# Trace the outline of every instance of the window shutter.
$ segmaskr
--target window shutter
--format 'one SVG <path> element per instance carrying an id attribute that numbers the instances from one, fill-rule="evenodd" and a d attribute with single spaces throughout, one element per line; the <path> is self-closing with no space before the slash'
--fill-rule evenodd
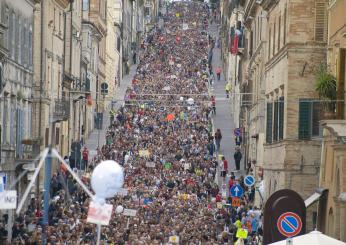
<path id="1" fill-rule="evenodd" d="M 279 100 L 279 140 L 282 140 L 283 138 L 284 121 L 284 97 L 280 97 Z"/>
<path id="2" fill-rule="evenodd" d="M 266 132 L 266 143 L 272 143 L 272 117 L 273 107 L 273 103 L 269 102 L 271 103 L 267 103 L 267 113 L 266 117 L 267 115 Z"/>
<path id="3" fill-rule="evenodd" d="M 277 141 L 278 139 L 278 120 L 279 116 L 278 118 L 279 110 L 279 103 L 280 102 L 276 101 L 274 103 L 274 116 L 273 133 L 273 141 Z"/>
<path id="4" fill-rule="evenodd" d="M 315 5 L 315 41 L 322 41 L 320 42 L 326 41 L 327 27 L 327 2 L 324 0 L 316 0 Z"/>
<path id="5" fill-rule="evenodd" d="M 344 117 L 344 107 L 345 103 L 344 101 L 345 97 L 344 93 L 345 83 L 345 71 L 346 53 L 346 49 L 340 47 L 337 63 L 336 81 L 337 81 L 336 85 L 337 95 L 337 100 L 341 100 L 336 103 L 336 107 L 337 117 L 339 119 L 343 119 Z"/>
<path id="6" fill-rule="evenodd" d="M 299 139 L 310 139 L 311 137 L 311 102 L 309 101 L 300 101 L 299 104 L 299 131 L 298 133 Z"/>

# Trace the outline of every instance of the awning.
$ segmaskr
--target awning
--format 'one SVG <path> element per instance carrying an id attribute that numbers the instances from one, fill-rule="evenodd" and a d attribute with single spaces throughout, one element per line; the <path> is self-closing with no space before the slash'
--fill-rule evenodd
<path id="1" fill-rule="evenodd" d="M 309 198 L 305 200 L 305 204 L 306 208 L 307 208 L 320 199 L 320 198 L 324 193 L 327 189 L 323 188 L 318 188 Z"/>
<path id="2" fill-rule="evenodd" d="M 309 198 L 305 200 L 305 206 L 308 207 L 318 200 L 322 194 L 316 192 L 312 194 Z"/>

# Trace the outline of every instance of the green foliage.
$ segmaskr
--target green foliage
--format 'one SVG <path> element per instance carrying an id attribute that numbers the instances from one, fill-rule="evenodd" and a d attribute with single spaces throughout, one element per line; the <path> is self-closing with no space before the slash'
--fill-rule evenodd
<path id="1" fill-rule="evenodd" d="M 332 100 L 332 101 L 336 100 L 336 79 L 328 70 L 327 64 L 323 63 L 321 63 L 318 68 L 318 69 L 316 73 L 316 91 L 318 92 L 321 99 Z"/>

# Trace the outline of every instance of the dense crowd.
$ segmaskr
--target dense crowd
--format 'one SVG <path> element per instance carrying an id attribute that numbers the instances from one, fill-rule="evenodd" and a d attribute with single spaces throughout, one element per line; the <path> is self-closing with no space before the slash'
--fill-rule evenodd
<path id="1" fill-rule="evenodd" d="M 219 163 L 216 153 L 220 146 L 219 141 L 215 147 L 211 118 L 213 107 L 208 90 L 211 65 L 208 61 L 208 52 L 214 48 L 214 42 L 207 33 L 209 13 L 208 5 L 192 2 L 176 2 L 169 7 L 167 14 L 163 15 L 164 24 L 162 28 L 155 27 L 143 42 L 139 56 L 140 62 L 131 87 L 126 91 L 125 104 L 115 113 L 106 136 L 106 143 L 89 162 L 88 169 L 89 174 L 100 160 L 110 159 L 115 160 L 125 168 L 125 179 L 124 188 L 129 192 L 107 201 L 115 207 L 121 204 L 124 208 L 137 210 L 136 217 L 129 217 L 114 212 L 109 225 L 102 228 L 101 244 L 167 244 L 170 236 L 178 236 L 181 244 L 231 244 L 237 240 L 237 229 L 246 228 L 249 237 L 245 239 L 245 244 L 258 244 L 253 240 L 259 232 L 261 211 L 251 205 L 254 197 L 254 188 L 247 191 L 239 208 L 231 207 L 232 198 L 223 197 L 215 180 Z M 52 198 L 49 214 L 49 225 L 47 229 L 47 244 L 95 244 L 96 236 L 96 226 L 86 222 L 89 198 L 70 176 L 63 171 L 53 176 L 51 187 Z M 37 203 L 32 200 L 27 211 L 18 217 L 12 230 L 13 244 L 40 244 L 42 231 L 40 224 L 42 213 L 37 210 Z M 241 180 L 232 175 L 229 182 L 229 187 L 236 183 L 244 186 Z M 83 179 L 88 185 L 88 178 Z"/>

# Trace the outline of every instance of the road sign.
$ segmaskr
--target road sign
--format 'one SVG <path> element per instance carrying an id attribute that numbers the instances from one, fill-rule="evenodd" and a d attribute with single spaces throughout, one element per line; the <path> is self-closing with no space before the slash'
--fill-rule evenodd
<path id="1" fill-rule="evenodd" d="M 17 201 L 17 191 L 4 191 L 0 193 L 0 210 L 3 209 L 16 209 Z"/>
<path id="2" fill-rule="evenodd" d="M 112 213 L 113 206 L 109 204 L 104 204 L 102 205 L 96 202 L 91 202 L 89 206 L 87 221 L 87 222 L 97 224 L 104 225 L 108 225 L 111 217 Z"/>
<path id="3" fill-rule="evenodd" d="M 241 199 L 239 198 L 234 197 L 233 199 L 232 197 L 232 207 L 237 207 L 241 206 Z"/>
<path id="4" fill-rule="evenodd" d="M 249 187 L 253 186 L 255 184 L 255 180 L 254 176 L 250 175 L 247 175 L 244 179 L 244 184 Z"/>
<path id="5" fill-rule="evenodd" d="M 291 237 L 295 236 L 299 234 L 302 228 L 302 222 L 300 217 L 296 213 L 290 212 L 284 212 L 279 218 L 277 223 L 277 227 L 280 233 L 286 237 Z"/>
<path id="6" fill-rule="evenodd" d="M 240 135 L 241 137 L 241 129 L 239 128 L 235 128 L 234 131 L 234 135 L 239 137 Z"/>
<path id="7" fill-rule="evenodd" d="M 233 185 L 230 190 L 231 195 L 232 197 L 236 197 L 241 198 L 243 196 L 244 192 L 243 188 L 239 185 Z"/>

